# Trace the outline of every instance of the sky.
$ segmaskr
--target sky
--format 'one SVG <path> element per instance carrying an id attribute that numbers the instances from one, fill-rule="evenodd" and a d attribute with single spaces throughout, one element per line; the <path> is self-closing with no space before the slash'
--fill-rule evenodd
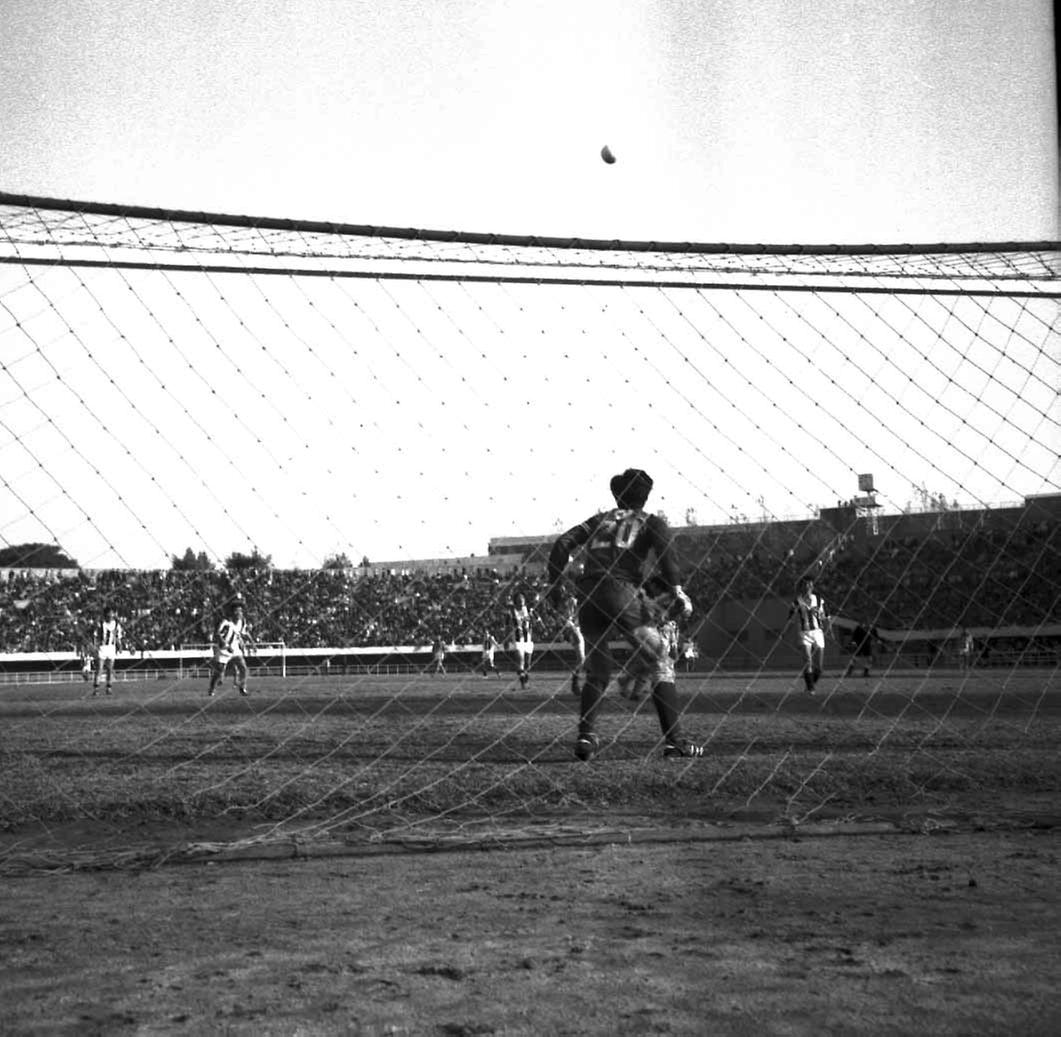
<path id="1" fill-rule="evenodd" d="M 0 267 L 0 543 L 58 539 L 85 567 L 164 565 L 188 545 L 217 557 L 257 547 L 280 564 L 314 565 L 333 552 L 377 560 L 485 553 L 489 537 L 552 532 L 607 504 L 607 476 L 633 463 L 655 473 L 654 503 L 675 520 L 805 516 L 856 491 L 856 473 L 875 472 L 888 511 L 905 506 L 919 485 L 971 503 L 1014 500 L 1061 484 L 1055 304 L 909 298 L 737 296 L 674 290 L 333 281 L 299 278 L 101 273 Z M 54 3 L 8 0 L 0 46 L 0 191 L 168 208 L 435 229 L 642 240 L 808 243 L 1053 241 L 1059 233 L 1051 4 L 1037 0 L 971 0 L 959 5 L 906 2 L 478 2 L 373 5 L 320 0 L 166 4 L 132 0 Z M 619 161 L 600 161 L 606 143 Z"/>
<path id="2" fill-rule="evenodd" d="M 461 230 L 676 240 L 793 242 L 1052 239 L 1057 236 L 1057 161 L 1051 5 L 1047 0 L 968 0 L 960 4 L 927 4 L 919 0 L 842 0 L 796 3 L 785 0 L 452 0 L 374 4 L 325 0 L 185 0 L 181 5 L 151 0 L 5 0 L 0 56 L 5 86 L 0 102 L 0 180 L 8 191 L 165 207 Z M 598 158 L 604 143 L 619 157 L 612 167 Z"/>

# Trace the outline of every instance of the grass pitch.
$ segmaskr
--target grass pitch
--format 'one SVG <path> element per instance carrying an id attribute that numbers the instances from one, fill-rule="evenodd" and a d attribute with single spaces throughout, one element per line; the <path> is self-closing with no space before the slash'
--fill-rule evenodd
<path id="1" fill-rule="evenodd" d="M 0 812 L 8 846 L 30 832 L 73 823 L 133 841 L 146 825 L 206 826 L 221 839 L 260 825 L 302 826 L 307 832 L 369 836 L 446 824 L 503 826 L 589 817 L 601 823 L 635 815 L 661 824 L 732 818 L 801 821 L 811 817 L 864 818 L 953 814 L 999 820 L 1043 811 L 1060 786 L 1061 690 L 1052 671 L 1017 674 L 908 674 L 878 678 L 824 678 L 813 698 L 790 676 L 684 676 L 678 680 L 687 734 L 707 745 L 707 756 L 696 760 L 662 760 L 658 724 L 650 702 L 631 705 L 611 690 L 600 720 L 603 753 L 588 765 L 572 757 L 578 706 L 564 674 L 537 673 L 526 691 L 509 679 L 454 676 L 266 678 L 251 682 L 252 695 L 240 698 L 229 683 L 208 699 L 202 679 L 118 683 L 111 696 L 92 697 L 84 684 L 22 685 L 0 689 Z"/>

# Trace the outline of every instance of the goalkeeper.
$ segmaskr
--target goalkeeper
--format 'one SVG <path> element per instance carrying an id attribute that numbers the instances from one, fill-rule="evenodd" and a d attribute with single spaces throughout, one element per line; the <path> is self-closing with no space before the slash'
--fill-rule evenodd
<path id="1" fill-rule="evenodd" d="M 553 546 L 548 560 L 549 602 L 559 610 L 564 599 L 564 572 L 575 549 L 585 548 L 583 573 L 576 581 L 579 625 L 587 641 L 586 677 L 581 690 L 579 727 L 575 753 L 579 759 L 590 760 L 600 748 L 594 725 L 614 666 L 607 644 L 612 632 L 628 641 L 634 650 L 633 669 L 657 673 L 668 652 L 658 625 L 659 611 L 641 590 L 643 571 L 650 554 L 655 553 L 659 575 L 676 606 L 686 618 L 692 611 L 691 602 L 680 586 L 671 533 L 663 517 L 646 514 L 644 509 L 654 481 L 641 469 L 629 469 L 611 479 L 610 488 L 617 507 L 594 515 L 561 535 Z M 682 735 L 674 680 L 656 680 L 652 693 L 665 739 L 665 757 L 700 756 L 703 749 L 688 742 Z"/>

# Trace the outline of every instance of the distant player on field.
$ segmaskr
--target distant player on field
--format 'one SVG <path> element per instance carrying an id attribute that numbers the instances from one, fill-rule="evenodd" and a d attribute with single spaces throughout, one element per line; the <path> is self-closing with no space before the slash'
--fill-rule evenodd
<path id="1" fill-rule="evenodd" d="M 864 619 L 858 623 L 852 632 L 851 639 L 849 646 L 852 654 L 844 676 L 851 676 L 857 664 L 861 666 L 864 677 L 869 678 L 870 670 L 874 663 L 875 649 L 880 640 L 877 628 Z"/>
<path id="2" fill-rule="evenodd" d="M 579 674 L 584 671 L 586 662 L 586 649 L 585 638 L 579 625 L 577 597 L 572 593 L 568 593 L 563 599 L 563 623 L 561 631 L 562 637 L 573 647 L 575 658 L 571 679 L 571 690 L 573 695 L 580 696 Z"/>
<path id="3" fill-rule="evenodd" d="M 963 626 L 960 631 L 958 649 L 960 669 L 965 670 L 970 669 L 973 664 L 975 652 L 975 643 L 972 635 L 968 629 Z"/>
<path id="4" fill-rule="evenodd" d="M 103 617 L 94 629 L 94 652 L 96 663 L 95 676 L 93 686 L 93 697 L 98 693 L 101 679 L 105 681 L 105 694 L 110 695 L 113 678 L 115 661 L 123 636 L 123 629 L 117 618 L 116 610 L 112 607 L 107 607 L 104 612 Z"/>
<path id="5" fill-rule="evenodd" d="M 500 677 L 500 672 L 497 667 L 495 661 L 495 654 L 500 645 L 488 629 L 484 634 L 481 659 L 479 668 L 482 672 L 484 680 L 491 671 L 496 675 Z"/>
<path id="6" fill-rule="evenodd" d="M 798 581 L 795 596 L 789 608 L 788 618 L 795 616 L 798 624 L 799 642 L 804 658 L 803 676 L 807 692 L 812 694 L 821 676 L 824 656 L 826 627 L 829 622 L 827 609 L 824 601 L 814 590 L 815 585 L 812 577 L 806 576 Z"/>
<path id="7" fill-rule="evenodd" d="M 679 652 L 679 657 L 683 665 L 683 669 L 687 672 L 691 670 L 699 656 L 699 649 L 695 640 L 691 637 L 687 637 L 682 640 Z"/>
<path id="8" fill-rule="evenodd" d="M 654 483 L 645 471 L 630 468 L 611 479 L 610 488 L 617 507 L 594 515 L 562 534 L 553 546 L 548 560 L 549 600 L 559 609 L 562 605 L 564 572 L 574 550 L 585 546 L 583 574 L 575 581 L 579 600 L 579 623 L 587 645 L 586 678 L 581 688 L 580 715 L 575 754 L 581 760 L 590 760 L 600 748 L 594 725 L 614 666 L 607 644 L 611 634 L 626 640 L 634 650 L 633 669 L 656 672 L 667 650 L 658 626 L 659 614 L 641 587 L 646 562 L 653 553 L 664 590 L 685 617 L 691 614 L 692 604 L 680 585 L 670 529 L 662 517 L 648 514 L 643 510 Z M 665 757 L 702 756 L 702 748 L 687 741 L 682 734 L 674 681 L 658 681 L 652 691 L 665 741 Z"/>
<path id="9" fill-rule="evenodd" d="M 96 646 L 94 637 L 91 629 L 83 629 L 80 634 L 78 646 L 78 657 L 80 662 L 83 681 L 87 683 L 93 676 L 96 665 Z"/>
<path id="10" fill-rule="evenodd" d="M 534 646 L 531 612 L 523 592 L 517 592 L 513 595 L 509 610 L 509 616 L 512 628 L 512 640 L 517 659 L 517 673 L 521 687 L 525 688 L 528 684 L 530 667 Z"/>
<path id="11" fill-rule="evenodd" d="M 438 635 L 432 643 L 432 660 L 424 672 L 429 673 L 445 675 L 447 673 L 445 665 L 446 647 L 445 642 L 441 635 Z"/>
<path id="12" fill-rule="evenodd" d="M 218 625 L 214 640 L 214 653 L 212 661 L 208 695 L 213 697 L 217 685 L 223 678 L 229 663 L 233 666 L 236 685 L 241 696 L 248 695 L 247 687 L 248 667 L 245 656 L 251 645 L 250 628 L 246 620 L 242 602 L 237 601 L 230 606 L 228 613 Z"/>

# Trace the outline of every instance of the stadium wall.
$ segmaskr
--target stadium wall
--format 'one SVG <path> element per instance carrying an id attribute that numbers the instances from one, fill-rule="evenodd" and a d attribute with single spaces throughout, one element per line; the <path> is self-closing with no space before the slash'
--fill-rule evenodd
<path id="1" fill-rule="evenodd" d="M 779 598 L 721 602 L 698 626 L 695 635 L 701 654 L 691 665 L 680 664 L 679 671 L 706 674 L 718 672 L 798 672 L 802 662 L 792 629 L 786 627 L 787 601 Z M 289 678 L 311 676 L 414 675 L 426 672 L 433 660 L 430 646 L 406 645 L 390 647 L 342 648 L 302 648 L 266 649 L 248 658 L 254 674 L 278 676 L 284 667 Z M 1035 667 L 1057 669 L 1061 664 L 1061 622 L 1038 627 L 970 628 L 976 643 L 976 668 Z M 958 630 L 950 628 L 931 630 L 879 630 L 885 647 L 878 653 L 875 672 L 952 671 L 960 665 Z M 200 647 L 118 653 L 115 674 L 123 681 L 206 677 L 210 655 Z M 0 653 L 0 684 L 75 683 L 81 676 L 81 657 L 73 652 Z M 540 643 L 535 652 L 533 670 L 542 673 L 571 672 L 574 660 L 572 649 L 566 642 Z M 841 673 L 850 658 L 847 640 L 854 622 L 838 618 L 826 643 L 826 672 Z M 479 644 L 450 645 L 445 660 L 449 674 L 459 676 L 474 673 L 482 658 Z M 495 659 L 501 672 L 515 672 L 515 654 L 502 648 Z M 618 663 L 628 651 L 623 642 L 612 642 Z"/>
<path id="2" fill-rule="evenodd" d="M 1061 494 L 1045 494 L 1026 497 L 1023 503 L 976 509 L 957 509 L 878 514 L 876 540 L 897 537 L 925 538 L 940 531 L 985 528 L 1006 530 L 1041 523 L 1053 524 L 1061 522 Z M 540 574 L 557 534 L 490 538 L 487 554 L 445 558 L 407 559 L 373 562 L 346 571 L 363 576 L 402 573 L 447 574 L 496 570 L 505 576 L 517 573 Z M 837 507 L 821 508 L 818 518 L 769 520 L 756 522 L 674 527 L 679 550 L 692 554 L 706 542 L 744 534 L 768 531 L 772 538 L 790 538 L 793 543 L 807 542 L 811 529 L 823 535 L 830 532 L 867 536 L 866 523 L 859 521 L 856 507 L 838 501 Z M 47 569 L 0 568 L 0 582 L 19 575 L 56 579 L 105 571 L 75 568 Z"/>
<path id="3" fill-rule="evenodd" d="M 837 532 L 851 534 L 857 539 L 890 539 L 903 538 L 924 539 L 943 532 L 968 532 L 979 529 L 1010 531 L 1018 529 L 1031 530 L 1044 523 L 1048 526 L 1061 522 L 1061 494 L 1044 494 L 1026 497 L 1022 503 L 974 509 L 957 508 L 878 514 L 876 518 L 877 533 L 871 535 L 868 523 L 860 520 L 858 509 L 853 505 L 840 502 L 834 508 L 823 508 L 820 513 L 821 519 Z"/>
<path id="4" fill-rule="evenodd" d="M 448 558 L 412 559 L 374 562 L 358 567 L 353 572 L 365 576 L 421 574 L 426 575 L 485 575 L 510 576 L 517 574 L 525 569 L 525 560 L 520 553 L 501 553 L 482 556 L 469 556 Z"/>
<path id="5" fill-rule="evenodd" d="M 372 674 L 414 674 L 424 672 L 433 663 L 431 646 L 401 645 L 390 647 L 339 648 L 301 648 L 285 646 L 284 651 L 263 649 L 247 657 L 252 672 L 278 674 L 283 663 L 289 677 L 312 675 L 333 676 Z M 198 646 L 154 651 L 118 652 L 114 670 L 125 679 L 171 679 L 176 676 L 206 676 L 211 654 Z M 46 680 L 73 681 L 81 677 L 81 658 L 76 652 L 28 652 L 0 654 L 0 683 L 38 683 Z M 535 650 L 534 669 L 541 671 L 570 671 L 573 658 L 572 648 L 565 642 L 540 644 Z M 446 670 L 456 674 L 473 672 L 478 666 L 482 656 L 481 645 L 475 644 L 449 645 L 445 659 Z M 502 671 L 515 672 L 515 653 L 503 649 L 498 651 L 495 662 Z M 615 646 L 620 655 L 626 648 L 619 641 Z"/>
<path id="6" fill-rule="evenodd" d="M 700 668 L 742 671 L 761 669 L 768 671 L 799 670 L 803 661 L 794 626 L 788 617 L 789 599 L 773 597 L 756 599 L 732 599 L 719 601 L 692 631 L 701 656 Z M 970 627 L 980 665 L 1056 667 L 1061 663 L 1061 622 L 1036 626 Z M 918 630 L 877 628 L 884 647 L 878 651 L 878 671 L 889 665 L 907 669 L 924 669 L 934 667 L 956 667 L 960 662 L 961 629 L 955 626 Z M 845 668 L 850 657 L 849 639 L 857 621 L 843 616 L 833 618 L 826 640 L 825 664 L 827 669 Z"/>

